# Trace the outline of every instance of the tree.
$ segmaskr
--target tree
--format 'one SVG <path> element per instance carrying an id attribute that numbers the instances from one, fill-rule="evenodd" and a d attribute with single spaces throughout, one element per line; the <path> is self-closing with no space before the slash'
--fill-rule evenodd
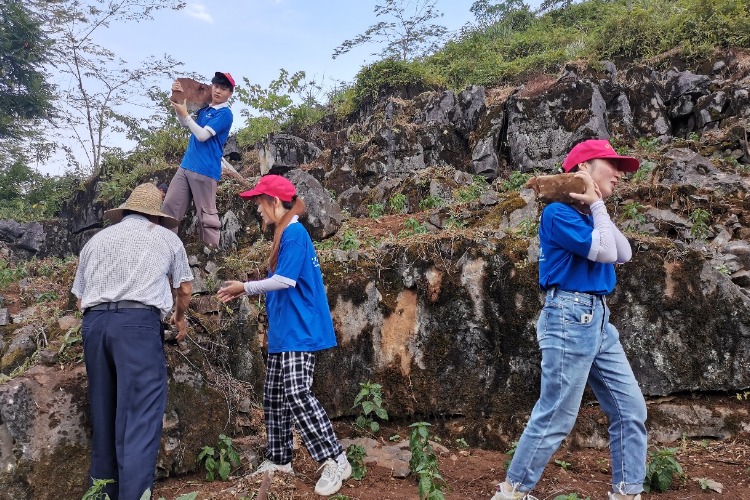
<path id="1" fill-rule="evenodd" d="M 95 173 L 100 170 L 104 153 L 109 149 L 107 142 L 109 134 L 124 131 L 123 119 L 130 115 L 122 109 L 126 105 L 139 104 L 147 109 L 155 104 L 145 100 L 148 90 L 159 78 L 171 80 L 179 63 L 166 55 L 160 58 L 153 57 L 133 65 L 119 58 L 113 52 L 95 42 L 95 34 L 116 22 L 143 21 L 152 18 L 154 12 L 165 9 L 182 9 L 186 4 L 178 0 L 77 0 L 66 2 L 43 0 L 27 0 L 27 4 L 41 17 L 55 42 L 55 46 L 50 58 L 51 71 L 57 74 L 59 83 L 57 107 L 58 115 L 57 123 L 79 148 L 80 153 L 67 144 L 60 147 L 66 152 L 69 163 Z"/>
<path id="2" fill-rule="evenodd" d="M 380 52 L 371 54 L 384 58 L 392 58 L 402 60 L 407 60 L 422 56 L 435 50 L 448 31 L 444 26 L 431 22 L 443 16 L 435 7 L 435 0 L 385 0 L 383 4 L 375 4 L 374 11 L 376 16 L 386 19 L 371 26 L 363 33 L 353 39 L 347 40 L 334 50 L 332 57 L 334 59 L 358 46 L 370 43 L 386 44 Z"/>
<path id="3" fill-rule="evenodd" d="M 517 12 L 528 12 L 529 8 L 523 0 L 507 0 L 496 3 L 489 0 L 476 0 L 471 6 L 470 11 L 474 14 L 477 21 L 480 26 L 487 26 L 501 21 L 506 19 L 513 14 Z"/>
<path id="4" fill-rule="evenodd" d="M 5 0 L 0 5 L 0 139 L 18 139 L 28 134 L 28 126 L 31 121 L 48 117 L 52 111 L 51 96 L 51 88 L 45 79 L 43 68 L 51 43 L 41 28 L 41 23 L 19 0 Z"/>

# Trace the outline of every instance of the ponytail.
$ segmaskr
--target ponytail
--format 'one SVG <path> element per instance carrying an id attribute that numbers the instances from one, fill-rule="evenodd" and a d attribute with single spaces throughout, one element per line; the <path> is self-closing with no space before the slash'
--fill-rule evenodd
<path id="1" fill-rule="evenodd" d="M 273 243 L 267 264 L 268 268 L 271 273 L 275 272 L 278 262 L 278 256 L 280 248 L 280 242 L 282 234 L 284 230 L 295 215 L 299 216 L 304 213 L 305 207 L 304 202 L 295 194 L 290 202 L 282 201 L 282 205 L 287 211 L 277 223 L 274 232 Z M 274 198 L 264 194 L 272 201 Z"/>

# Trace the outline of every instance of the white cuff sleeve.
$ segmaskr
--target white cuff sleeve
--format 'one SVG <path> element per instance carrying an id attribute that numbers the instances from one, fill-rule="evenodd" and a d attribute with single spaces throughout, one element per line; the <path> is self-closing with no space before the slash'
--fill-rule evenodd
<path id="1" fill-rule="evenodd" d="M 613 263 L 617 261 L 617 251 L 615 237 L 612 229 L 613 225 L 607 212 L 605 204 L 602 200 L 598 200 L 590 206 L 594 221 L 594 230 L 592 234 L 592 243 L 588 258 L 597 262 L 608 263 Z"/>
<path id="2" fill-rule="evenodd" d="M 184 124 L 196 138 L 198 141 L 203 142 L 210 138 L 214 135 L 211 129 L 207 127 L 205 128 L 198 125 L 192 117 L 188 116 L 185 120 L 186 123 Z"/>
<path id="3" fill-rule="evenodd" d="M 245 293 L 248 295 L 257 295 L 263 293 L 282 290 L 293 286 L 286 282 L 276 279 L 277 274 L 269 278 L 262 280 L 245 282 L 244 285 Z"/>

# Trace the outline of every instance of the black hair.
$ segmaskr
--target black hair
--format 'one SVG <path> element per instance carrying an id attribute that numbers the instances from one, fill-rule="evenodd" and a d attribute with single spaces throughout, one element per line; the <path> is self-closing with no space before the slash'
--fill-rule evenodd
<path id="1" fill-rule="evenodd" d="M 218 74 L 212 78 L 211 83 L 217 85 L 225 87 L 232 91 L 233 91 L 234 87 L 228 79 L 223 75 Z"/>

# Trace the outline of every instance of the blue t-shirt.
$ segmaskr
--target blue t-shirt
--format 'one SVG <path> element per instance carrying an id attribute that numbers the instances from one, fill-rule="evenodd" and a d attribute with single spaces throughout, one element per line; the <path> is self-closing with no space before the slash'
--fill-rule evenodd
<path id="1" fill-rule="evenodd" d="M 204 142 L 199 141 L 192 133 L 189 139 L 189 143 L 180 167 L 190 171 L 213 178 L 218 182 L 221 177 L 221 161 L 224 146 L 228 137 L 233 121 L 233 115 L 230 108 L 225 104 L 218 107 L 208 106 L 200 109 L 195 122 L 202 127 L 208 127 L 216 133 Z"/>
<path id="2" fill-rule="evenodd" d="M 295 282 L 297 285 L 278 291 L 266 292 L 266 308 L 269 321 L 268 340 L 268 353 L 295 352 L 313 352 L 336 346 L 336 340 L 319 262 L 309 235 L 301 223 L 291 222 L 283 232 L 280 243 L 277 267 L 274 274 Z"/>
<path id="3" fill-rule="evenodd" d="M 607 295 L 613 291 L 616 281 L 614 264 L 595 262 L 587 258 L 592 243 L 593 219 L 591 215 L 582 214 L 567 204 L 556 202 L 544 207 L 539 228 L 540 247 L 539 264 L 539 284 L 543 291 L 555 286 L 565 291 L 590 293 L 600 295 Z"/>

